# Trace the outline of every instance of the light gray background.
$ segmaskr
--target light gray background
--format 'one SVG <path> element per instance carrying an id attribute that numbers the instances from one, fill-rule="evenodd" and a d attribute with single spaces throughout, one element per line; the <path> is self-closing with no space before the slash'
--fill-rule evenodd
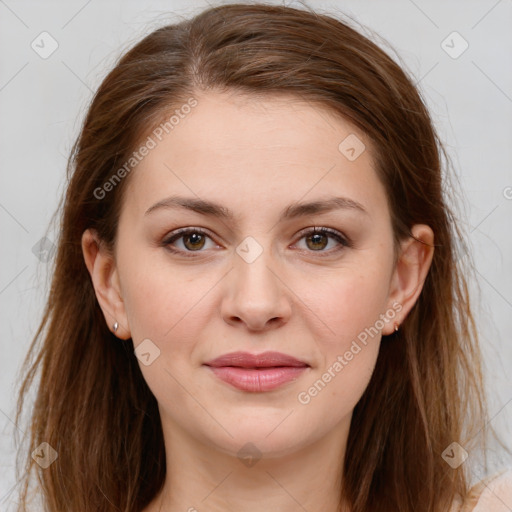
<path id="1" fill-rule="evenodd" d="M 0 305 L 0 510 L 13 506 L 16 497 L 13 491 L 15 454 L 12 432 L 25 426 L 13 424 L 18 374 L 21 362 L 39 322 L 47 288 L 46 266 L 31 250 L 44 235 L 64 185 L 66 159 L 89 100 L 118 55 L 151 30 L 175 19 L 173 12 L 186 17 L 207 6 L 206 1 L 70 1 L 50 2 L 0 0 L 0 180 L 0 224 L 1 230 Z M 472 284 L 486 368 L 492 425 L 508 443 L 512 432 L 512 239 L 511 234 L 512 202 L 512 0 L 452 1 L 401 0 L 320 2 L 311 0 L 309 5 L 324 12 L 348 14 L 389 41 L 420 86 L 432 112 L 439 131 L 450 152 L 467 202 L 464 220 L 476 263 L 478 280 Z M 43 60 L 30 46 L 44 30 L 50 33 L 60 46 L 49 58 Z M 441 43 L 455 30 L 468 42 L 469 48 L 456 59 L 449 56 Z M 500 450 L 489 453 L 496 468 L 511 462 Z M 463 41 L 452 36 L 447 41 L 454 52 L 462 48 Z M 55 233 L 50 232 L 49 239 L 56 240 Z"/>

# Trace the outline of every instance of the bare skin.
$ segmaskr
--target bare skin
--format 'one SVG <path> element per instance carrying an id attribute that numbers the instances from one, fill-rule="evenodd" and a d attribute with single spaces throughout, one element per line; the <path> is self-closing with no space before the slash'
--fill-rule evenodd
<path id="1" fill-rule="evenodd" d="M 166 447 L 167 477 L 162 491 L 143 512 L 241 511 L 338 511 L 343 461 L 352 412 L 372 376 L 382 335 L 389 335 L 405 318 L 417 299 L 432 260 L 434 235 L 428 225 L 414 225 L 412 233 L 426 244 L 408 238 L 397 248 L 399 257 L 395 266 L 392 226 L 385 190 L 374 169 L 369 140 L 352 125 L 315 106 L 284 97 L 256 99 L 234 94 L 208 92 L 195 95 L 199 103 L 132 171 L 121 214 L 114 255 L 99 245 L 95 233 L 87 229 L 82 238 L 83 253 L 107 324 L 120 323 L 116 335 L 122 339 L 132 338 L 135 348 L 148 338 L 161 352 L 149 366 L 139 363 L 144 377 L 158 401 Z M 297 379 L 267 392 L 244 392 L 219 379 L 204 363 L 220 355 L 238 350 L 257 354 L 270 350 L 288 354 L 310 365 Z M 182 208 L 157 208 L 146 214 L 151 206 L 172 195 L 215 202 L 233 212 L 233 218 L 222 218 Z M 297 203 L 325 201 L 333 197 L 347 198 L 341 208 L 280 220 L 282 210 Z M 366 145 L 366 150 L 351 162 L 338 146 L 351 133 Z M 202 228 L 207 234 L 187 234 L 165 246 L 164 242 L 179 228 Z M 330 234 L 312 236 L 312 227 L 328 227 L 341 235 L 342 243 Z M 244 445 L 254 452 L 250 463 L 238 453 Z M 379 329 L 362 344 L 361 333 L 372 326 Z M 240 247 L 258 257 L 249 262 L 241 256 Z M 307 391 L 320 379 L 325 385 L 316 392 Z"/>

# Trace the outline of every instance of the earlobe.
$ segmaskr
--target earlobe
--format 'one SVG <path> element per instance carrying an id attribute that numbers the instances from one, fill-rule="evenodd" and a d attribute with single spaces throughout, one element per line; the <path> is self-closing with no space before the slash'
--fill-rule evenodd
<path id="1" fill-rule="evenodd" d="M 402 242 L 398 258 L 391 281 L 389 299 L 389 304 L 398 303 L 401 305 L 401 309 L 395 320 L 395 324 L 387 326 L 382 332 L 385 336 L 394 332 L 394 325 L 403 323 L 407 315 L 417 301 L 430 268 L 432 262 L 434 250 L 434 234 L 432 230 L 429 226 L 422 224 L 417 224 L 412 227 L 411 232 L 412 236 Z"/>
<path id="2" fill-rule="evenodd" d="M 114 332 L 117 337 L 123 339 L 127 339 L 131 336 L 123 300 L 120 288 L 118 272 L 115 263 L 114 257 L 101 241 L 94 230 L 86 229 L 82 236 L 82 250 L 86 266 L 89 272 L 98 302 L 103 312 L 107 324 L 110 330 Z M 113 328 L 117 322 L 117 329 Z"/>

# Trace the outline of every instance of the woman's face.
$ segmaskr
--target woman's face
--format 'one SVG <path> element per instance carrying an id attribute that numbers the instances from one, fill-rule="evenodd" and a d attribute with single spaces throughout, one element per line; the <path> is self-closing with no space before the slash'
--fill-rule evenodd
<path id="1" fill-rule="evenodd" d="M 120 323 L 119 337 L 132 337 L 143 375 L 158 402 L 165 431 L 186 433 L 194 440 L 233 455 L 250 442 L 262 453 L 270 457 L 291 453 L 325 437 L 347 431 L 353 409 L 369 382 L 377 357 L 382 334 L 390 334 L 403 319 L 402 303 L 403 283 L 394 266 L 393 234 L 385 191 L 374 169 L 368 140 L 358 129 L 317 107 L 285 97 L 259 100 L 238 95 L 211 93 L 196 96 L 197 105 L 165 134 L 150 134 L 155 144 L 130 176 L 119 223 L 113 284 L 122 301 L 112 305 L 107 317 Z M 234 351 L 259 355 L 271 351 L 294 357 L 302 366 L 291 368 L 287 362 L 262 362 L 266 369 L 226 367 L 241 361 L 221 364 L 225 368 L 214 370 L 205 363 Z M 286 368 L 269 368 L 274 363 Z M 175 234 L 186 227 L 190 232 Z"/>

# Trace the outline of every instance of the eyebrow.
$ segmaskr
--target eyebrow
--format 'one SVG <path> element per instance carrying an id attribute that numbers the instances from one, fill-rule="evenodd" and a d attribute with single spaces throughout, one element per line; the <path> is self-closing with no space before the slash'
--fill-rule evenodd
<path id="1" fill-rule="evenodd" d="M 368 214 L 363 205 L 358 202 L 348 198 L 342 197 L 329 197 L 329 198 L 306 203 L 293 203 L 283 209 L 279 217 L 279 221 L 288 220 L 314 214 L 324 213 L 341 209 L 357 211 L 364 214 Z M 187 209 L 204 215 L 216 217 L 227 220 L 234 220 L 235 216 L 233 212 L 227 208 L 216 203 L 197 198 L 192 198 L 180 196 L 171 196 L 156 203 L 145 212 L 145 216 L 155 211 L 162 209 Z"/>

